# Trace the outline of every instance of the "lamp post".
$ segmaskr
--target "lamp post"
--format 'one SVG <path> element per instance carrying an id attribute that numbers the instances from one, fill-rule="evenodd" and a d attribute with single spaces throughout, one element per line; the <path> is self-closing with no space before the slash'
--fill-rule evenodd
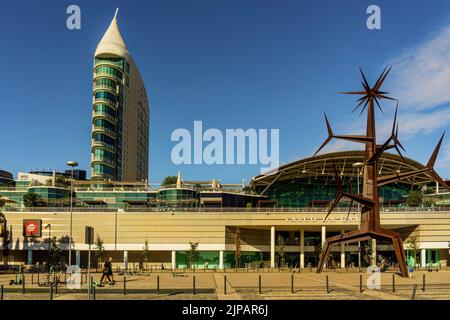
<path id="1" fill-rule="evenodd" d="M 71 172 L 70 191 L 70 216 L 69 245 L 69 255 L 68 264 L 71 265 L 71 259 L 72 253 L 71 255 L 72 243 L 72 235 L 73 207 L 73 173 L 74 167 L 78 167 L 78 163 L 75 161 L 69 161 L 68 160 L 67 165 L 71 167 Z"/>
<path id="2" fill-rule="evenodd" d="M 355 162 L 357 163 L 353 163 L 352 167 L 356 168 L 357 172 L 357 193 L 359 196 L 360 192 L 360 173 L 361 169 L 364 165 L 364 163 L 360 162 Z M 358 241 L 358 268 L 361 268 L 361 252 L 360 241 Z M 358 229 L 360 229 L 360 216 L 358 219 Z M 360 212 L 360 205 L 359 201 L 357 205 L 358 207 L 358 212 Z"/>

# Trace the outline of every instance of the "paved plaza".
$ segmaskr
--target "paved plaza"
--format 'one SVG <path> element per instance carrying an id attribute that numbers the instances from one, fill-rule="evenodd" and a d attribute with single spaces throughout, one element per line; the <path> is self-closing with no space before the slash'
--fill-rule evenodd
<path id="1" fill-rule="evenodd" d="M 205 271 L 190 272 L 180 271 L 173 273 L 169 271 L 146 273 L 135 275 L 115 275 L 116 285 L 107 285 L 95 288 L 95 300 L 183 300 L 187 299 L 198 300 L 276 300 L 280 299 L 323 300 L 407 300 L 415 299 L 419 300 L 450 299 L 450 269 L 444 269 L 431 271 L 414 271 L 412 278 L 402 278 L 391 272 L 381 273 L 381 289 L 369 289 L 366 284 L 369 274 L 342 270 L 328 271 L 318 274 L 312 271 L 259 271 L 235 270 L 223 272 Z M 65 283 L 65 276 L 61 273 L 58 288 L 44 285 L 46 274 L 39 274 L 40 286 L 37 282 L 38 276 L 26 273 L 25 278 L 25 288 L 20 284 L 10 284 L 10 280 L 16 280 L 16 274 L 0 275 L 0 285 L 3 285 L 3 299 L 8 300 L 82 300 L 88 299 L 86 283 L 78 290 L 68 289 Z M 92 273 L 94 281 L 99 281 L 101 274 Z M 360 281 L 363 285 L 361 293 Z M 83 274 L 82 279 L 87 279 Z"/>

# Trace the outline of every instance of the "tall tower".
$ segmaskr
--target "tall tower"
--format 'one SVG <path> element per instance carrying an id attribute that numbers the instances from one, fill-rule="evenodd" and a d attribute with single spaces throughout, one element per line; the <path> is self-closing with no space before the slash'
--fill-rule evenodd
<path id="1" fill-rule="evenodd" d="M 91 176 L 93 180 L 97 179 L 123 181 L 143 181 L 148 179 L 149 117 L 149 105 L 146 90 L 138 69 L 127 49 L 118 27 L 117 17 L 118 9 L 109 27 L 99 43 L 95 51 L 93 83 L 92 134 L 91 163 Z"/>

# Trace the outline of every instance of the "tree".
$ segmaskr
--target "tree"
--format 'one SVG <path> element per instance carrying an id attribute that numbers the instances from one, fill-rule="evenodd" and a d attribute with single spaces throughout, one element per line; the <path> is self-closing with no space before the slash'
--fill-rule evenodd
<path id="1" fill-rule="evenodd" d="M 417 207 L 422 204 L 423 200 L 423 198 L 422 193 L 418 190 L 413 190 L 409 192 L 409 195 L 406 201 L 408 207 Z"/>
<path id="2" fill-rule="evenodd" d="M 417 240 L 417 236 L 413 235 L 409 238 L 409 239 L 407 243 L 409 247 L 409 248 L 412 252 L 412 255 L 416 264 L 417 260 L 418 261 L 417 257 L 419 250 L 420 249 L 419 244 Z"/>
<path id="3" fill-rule="evenodd" d="M 147 269 L 147 265 L 148 259 L 150 255 L 149 245 L 148 244 L 148 240 L 145 240 L 142 254 L 143 260 L 145 264 L 145 269 Z"/>
<path id="4" fill-rule="evenodd" d="M 280 234 L 279 233 L 277 240 L 278 248 L 278 252 L 280 259 L 280 267 L 284 267 L 285 265 L 285 251 L 284 253 L 285 247 L 285 242 L 284 237 Z"/>
<path id="5" fill-rule="evenodd" d="M 1 211 L 0 214 L 0 230 L 2 241 L 2 246 L 1 248 L 3 259 L 4 266 L 8 264 L 8 258 L 10 253 L 9 246 L 10 242 L 11 244 L 11 233 L 12 232 L 8 231 L 7 224 L 7 220 L 3 213 Z"/>
<path id="6" fill-rule="evenodd" d="M 318 243 L 314 246 L 314 253 L 318 264 L 319 262 L 322 251 L 322 245 L 320 242 Z"/>
<path id="7" fill-rule="evenodd" d="M 164 187 L 166 186 L 173 185 L 175 185 L 177 182 L 177 176 L 166 176 L 163 180 L 162 184 L 160 185 Z"/>
<path id="8" fill-rule="evenodd" d="M 190 248 L 189 255 L 189 259 L 190 267 L 192 267 L 193 262 L 198 262 L 199 254 L 199 253 L 197 250 L 199 244 L 198 240 L 197 242 L 189 242 Z"/>
<path id="9" fill-rule="evenodd" d="M 23 202 L 26 207 L 36 207 L 43 206 L 44 202 L 41 197 L 37 194 L 32 192 L 29 192 L 23 195 Z"/>
<path id="10" fill-rule="evenodd" d="M 65 235 L 60 238 L 61 245 L 62 244 L 69 246 L 70 244 L 70 237 L 69 235 Z M 71 245 L 72 243 L 72 248 L 70 249 L 74 249 L 75 243 L 75 242 L 72 237 Z"/>
<path id="11" fill-rule="evenodd" d="M 235 244 L 236 248 L 235 253 L 235 258 L 236 268 L 238 268 L 240 267 L 241 251 L 241 245 L 240 228 L 238 227 L 236 228 L 235 237 Z"/>
<path id="12" fill-rule="evenodd" d="M 50 266 L 57 266 L 61 261 L 62 248 L 61 247 L 61 239 L 57 239 L 56 237 L 52 237 L 50 241 L 49 250 Z"/>
<path id="13" fill-rule="evenodd" d="M 96 251 L 95 254 L 95 256 L 97 260 L 98 265 L 100 264 L 101 266 L 101 261 L 105 253 L 104 241 L 103 240 L 99 235 L 98 233 L 94 243 L 94 247 Z"/>

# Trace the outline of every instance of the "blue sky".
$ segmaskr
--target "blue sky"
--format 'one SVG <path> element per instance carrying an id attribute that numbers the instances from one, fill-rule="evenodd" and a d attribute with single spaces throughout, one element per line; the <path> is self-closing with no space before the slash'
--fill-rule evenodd
<path id="1" fill-rule="evenodd" d="M 312 155 L 326 135 L 322 112 L 327 112 L 335 132 L 352 133 L 363 130 L 364 120 L 350 113 L 355 104 L 353 97 L 338 95 L 338 91 L 360 89 L 359 64 L 366 72 L 369 80 L 373 82 L 388 62 L 394 66 L 383 88 L 399 99 L 400 137 L 407 151 L 406 156 L 425 163 L 442 132 L 450 126 L 450 4 L 447 0 L 421 1 L 367 1 L 361 0 L 299 1 L 214 0 L 152 1 L 14 1 L 2 1 L 0 16 L 1 59 L 3 72 L 0 82 L 2 97 L 0 105 L 1 122 L 0 131 L 1 143 L 0 168 L 15 173 L 35 169 L 64 169 L 66 160 L 78 160 L 81 168 L 89 171 L 93 53 L 114 14 L 115 8 L 120 6 L 119 27 L 130 51 L 141 71 L 150 99 L 150 182 L 160 182 L 165 175 L 175 175 L 180 168 L 186 180 L 217 178 L 224 182 L 238 182 L 259 174 L 259 165 L 191 165 L 178 167 L 171 163 L 170 153 L 175 143 L 170 140 L 171 132 L 178 127 L 192 130 L 194 120 L 202 120 L 204 128 L 217 128 L 224 131 L 229 128 L 274 128 L 280 130 L 280 163 Z M 80 5 L 82 14 L 81 30 L 71 31 L 66 28 L 66 7 L 71 4 Z M 371 3 L 381 6 L 382 30 L 366 29 L 366 9 Z M 450 178 L 450 131 L 436 166 L 442 176 Z M 385 102 L 385 114 L 378 113 L 380 139 L 385 137 L 392 119 L 394 104 Z M 335 143 L 324 151 L 355 149 L 358 145 Z"/>

